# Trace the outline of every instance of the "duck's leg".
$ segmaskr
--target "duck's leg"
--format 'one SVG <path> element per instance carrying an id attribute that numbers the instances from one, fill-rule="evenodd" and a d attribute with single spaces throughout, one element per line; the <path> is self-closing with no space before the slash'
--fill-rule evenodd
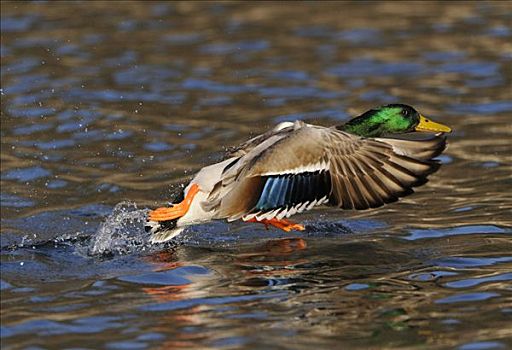
<path id="1" fill-rule="evenodd" d="M 199 186 L 193 183 L 188 191 L 186 196 L 182 202 L 175 204 L 170 207 L 161 207 L 149 212 L 149 220 L 154 221 L 166 221 L 175 219 L 184 216 L 188 211 L 193 200 L 195 196 L 199 190 Z"/>
<path id="2" fill-rule="evenodd" d="M 275 218 L 269 219 L 257 220 L 256 218 L 252 218 L 246 221 L 247 222 L 252 222 L 261 223 L 265 225 L 266 226 L 270 225 L 278 228 L 284 231 L 289 232 L 292 230 L 303 231 L 306 229 L 303 225 L 284 219 L 279 219 Z"/>

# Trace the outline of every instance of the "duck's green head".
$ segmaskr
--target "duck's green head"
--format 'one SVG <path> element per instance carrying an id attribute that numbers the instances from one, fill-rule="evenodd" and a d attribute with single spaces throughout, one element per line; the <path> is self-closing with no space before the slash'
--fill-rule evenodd
<path id="1" fill-rule="evenodd" d="M 393 134 L 406 133 L 415 131 L 438 132 L 451 132 L 451 128 L 442 124 L 433 121 L 419 114 L 413 107 L 402 104 L 391 104 L 370 110 L 342 125 L 340 129 L 354 134 L 366 137 L 378 137 L 387 134 Z"/>

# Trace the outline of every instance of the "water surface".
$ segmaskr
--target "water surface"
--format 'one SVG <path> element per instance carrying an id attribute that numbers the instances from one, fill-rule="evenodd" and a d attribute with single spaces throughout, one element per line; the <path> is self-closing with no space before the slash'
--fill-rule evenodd
<path id="1" fill-rule="evenodd" d="M 236 348 L 269 349 L 358 348 L 504 349 L 512 347 L 512 45 L 512 6 L 508 2 L 394 3 L 225 3 L 1 2 L 1 342 L 4 349 L 66 348 L 71 349 Z M 142 227 L 146 210 L 165 203 L 201 166 L 220 160 L 226 150 L 282 121 L 299 119 L 324 125 L 338 124 L 376 105 L 396 102 L 411 104 L 421 112 L 453 127 L 441 169 L 411 196 L 383 208 L 361 212 L 317 211 L 294 217 L 307 225 L 307 232 L 289 234 L 251 224 L 217 222 L 191 228 L 174 244 L 148 246 Z"/>

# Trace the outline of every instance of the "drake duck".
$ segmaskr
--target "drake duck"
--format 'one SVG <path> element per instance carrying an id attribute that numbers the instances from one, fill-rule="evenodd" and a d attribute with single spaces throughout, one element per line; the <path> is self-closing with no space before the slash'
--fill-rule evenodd
<path id="1" fill-rule="evenodd" d="M 215 219 L 240 220 L 271 225 L 286 231 L 295 230 L 304 230 L 304 226 L 287 220 L 291 216 L 321 205 L 335 206 L 344 209 L 361 210 L 383 206 L 413 192 L 412 188 L 427 182 L 427 176 L 438 169 L 440 163 L 434 159 L 447 147 L 445 133 L 452 132 L 449 127 L 426 118 L 409 105 L 391 104 L 370 110 L 342 125 L 327 127 L 309 124 L 302 121 L 283 122 L 264 134 L 254 137 L 231 151 L 223 161 L 203 168 L 195 175 L 183 192 L 183 199 L 180 203 L 150 211 L 145 229 L 151 233 L 151 242 L 164 242 L 181 233 L 186 226 L 210 221 Z M 432 133 L 426 138 L 409 138 L 418 131 Z"/>

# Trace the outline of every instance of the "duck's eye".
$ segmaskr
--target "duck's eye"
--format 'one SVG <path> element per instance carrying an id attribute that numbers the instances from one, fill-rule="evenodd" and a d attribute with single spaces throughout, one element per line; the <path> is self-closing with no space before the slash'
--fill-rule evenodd
<path id="1" fill-rule="evenodd" d="M 404 108 L 401 112 L 403 116 L 408 117 L 409 115 L 409 111 L 405 109 Z"/>

